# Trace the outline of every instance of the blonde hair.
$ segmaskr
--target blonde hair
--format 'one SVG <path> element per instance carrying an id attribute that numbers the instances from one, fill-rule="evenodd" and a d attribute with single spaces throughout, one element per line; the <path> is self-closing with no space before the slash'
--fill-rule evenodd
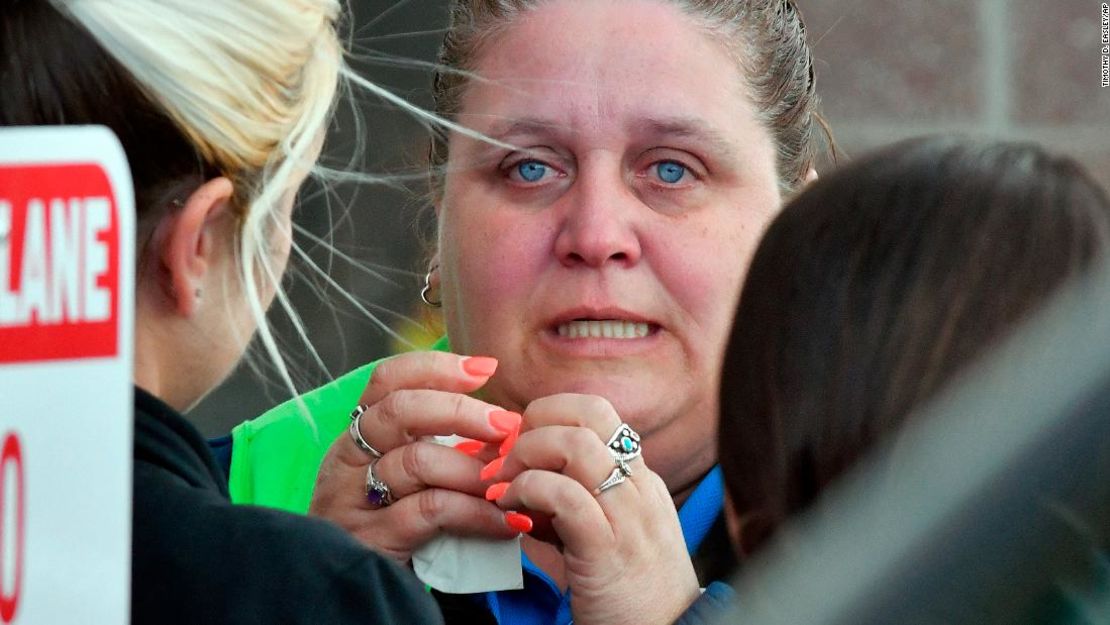
<path id="1" fill-rule="evenodd" d="M 270 242 L 276 229 L 276 209 L 299 171 L 314 168 L 313 149 L 330 122 L 341 78 L 346 72 L 343 47 L 336 28 L 342 10 L 338 0 L 236 0 L 232 2 L 205 2 L 201 0 L 54 0 L 55 4 L 94 38 L 101 48 L 125 69 L 144 95 L 165 112 L 205 165 L 201 169 L 214 170 L 232 180 L 235 189 L 233 205 L 240 223 L 236 252 L 245 296 L 258 328 L 258 337 L 288 389 L 296 395 L 295 386 L 268 323 L 259 288 L 263 279 L 272 285 L 278 299 L 303 336 L 304 331 L 285 294 L 271 262 Z"/>

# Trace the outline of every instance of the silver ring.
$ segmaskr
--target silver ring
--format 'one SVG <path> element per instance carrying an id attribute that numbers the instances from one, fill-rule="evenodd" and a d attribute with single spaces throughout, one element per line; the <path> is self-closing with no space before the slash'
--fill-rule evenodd
<path id="1" fill-rule="evenodd" d="M 350 418 L 352 421 L 358 418 L 365 412 L 368 410 L 368 406 L 361 404 L 357 404 L 350 414 Z"/>
<path id="2" fill-rule="evenodd" d="M 632 470 L 623 458 L 618 458 L 614 456 L 616 466 L 610 474 L 593 492 L 594 496 L 600 495 L 604 491 L 624 482 L 629 477 L 632 475 Z"/>
<path id="3" fill-rule="evenodd" d="M 394 502 L 393 496 L 390 487 L 374 475 L 374 467 L 379 459 L 375 459 L 367 466 L 366 485 L 365 483 L 367 501 L 373 506 L 377 508 L 387 507 Z"/>
<path id="4" fill-rule="evenodd" d="M 352 420 L 348 429 L 349 435 L 358 447 L 375 459 L 381 458 L 384 454 L 373 447 L 364 439 L 359 428 L 361 416 L 365 412 L 366 407 L 360 404 L 351 414 Z"/>
<path id="5" fill-rule="evenodd" d="M 641 438 L 627 423 L 621 423 L 609 438 L 606 444 L 614 457 L 625 462 L 628 462 L 640 456 L 642 451 L 640 442 Z"/>

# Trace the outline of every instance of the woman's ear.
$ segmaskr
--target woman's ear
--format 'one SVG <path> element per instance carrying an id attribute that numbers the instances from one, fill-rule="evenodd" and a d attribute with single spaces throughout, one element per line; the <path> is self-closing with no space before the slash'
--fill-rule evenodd
<path id="1" fill-rule="evenodd" d="M 203 294 L 203 287 L 209 281 L 215 255 L 223 251 L 219 249 L 221 233 L 218 225 L 221 217 L 227 216 L 234 189 L 231 181 L 225 177 L 218 177 L 207 181 L 190 194 L 178 210 L 166 216 L 159 227 L 160 235 L 157 240 L 161 248 L 158 255 L 168 280 L 167 288 L 177 314 L 187 317 L 193 315 Z"/>
<path id="2" fill-rule="evenodd" d="M 814 167 L 810 167 L 805 176 L 804 181 L 805 185 L 808 185 L 818 180 L 818 173 Z"/>

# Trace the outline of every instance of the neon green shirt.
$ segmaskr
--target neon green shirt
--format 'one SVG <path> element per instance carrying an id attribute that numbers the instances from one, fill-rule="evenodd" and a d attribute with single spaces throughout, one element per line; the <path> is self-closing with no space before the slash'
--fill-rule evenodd
<path id="1" fill-rule="evenodd" d="M 319 467 L 328 448 L 349 426 L 349 415 L 356 405 L 377 365 L 387 359 L 380 359 L 350 372 L 331 382 L 301 396 L 310 416 L 306 418 L 296 400 L 290 400 L 270 410 L 259 417 L 236 426 L 232 431 L 232 452 L 229 480 L 229 490 L 233 502 L 271 507 L 303 514 L 307 512 Z M 450 351 L 447 338 L 443 336 L 431 349 L 438 351 Z"/>

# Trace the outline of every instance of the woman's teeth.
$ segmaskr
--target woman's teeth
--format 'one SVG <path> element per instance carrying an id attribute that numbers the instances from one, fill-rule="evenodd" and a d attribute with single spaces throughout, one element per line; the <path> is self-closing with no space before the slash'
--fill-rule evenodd
<path id="1" fill-rule="evenodd" d="M 631 339 L 647 337 L 649 331 L 649 324 L 617 320 L 583 320 L 569 322 L 558 325 L 557 330 L 559 336 L 569 338 L 598 338 Z"/>

